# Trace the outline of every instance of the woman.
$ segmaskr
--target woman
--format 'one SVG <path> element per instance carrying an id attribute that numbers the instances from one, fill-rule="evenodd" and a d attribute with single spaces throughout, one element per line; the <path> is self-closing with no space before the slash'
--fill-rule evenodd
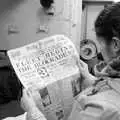
<path id="1" fill-rule="evenodd" d="M 95 28 L 97 39 L 100 45 L 102 54 L 104 58 L 105 62 L 103 62 L 95 66 L 95 73 L 97 77 L 96 79 L 95 77 L 90 75 L 87 69 L 87 65 L 84 62 L 80 61 L 79 66 L 81 73 L 81 74 L 85 80 L 83 81 L 90 84 L 87 85 L 92 85 L 91 89 L 85 89 L 87 90 L 82 92 L 85 94 L 80 94 L 79 98 L 78 98 L 73 106 L 73 109 L 71 114 L 69 118 L 69 120 L 114 120 L 120 120 L 120 3 L 116 3 L 108 7 L 101 11 L 95 22 Z M 97 80 L 96 82 L 94 81 Z"/>
<path id="2" fill-rule="evenodd" d="M 86 87 L 91 86 L 91 87 L 82 92 L 79 97 L 75 102 L 71 113 L 69 117 L 69 120 L 120 120 L 120 3 L 116 3 L 108 7 L 101 11 L 95 22 L 95 29 L 97 38 L 100 45 L 102 54 L 104 58 L 105 62 L 98 65 L 96 65 L 95 69 L 96 77 L 93 76 L 89 73 L 87 65 L 82 61 L 79 61 L 78 63 L 82 78 L 84 79 L 84 83 Z M 27 107 L 26 111 L 28 111 L 28 116 L 29 114 L 30 113 L 36 113 L 30 108 L 33 108 L 32 106 L 28 107 Z M 32 101 L 34 107 L 38 113 L 38 115 L 41 114 L 39 110 L 37 108 L 34 102 L 35 101 Z M 28 103 L 32 102 L 31 101 L 32 97 L 30 97 L 30 102 L 26 102 Z M 25 105 L 30 105 L 25 102 Z M 43 120 L 39 118 L 38 116 L 38 120 Z M 29 110 L 31 109 L 32 111 Z"/>

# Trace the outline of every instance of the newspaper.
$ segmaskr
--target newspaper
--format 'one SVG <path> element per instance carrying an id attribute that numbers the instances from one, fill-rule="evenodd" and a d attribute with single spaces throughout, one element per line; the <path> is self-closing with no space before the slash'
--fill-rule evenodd
<path id="1" fill-rule="evenodd" d="M 75 56 L 78 57 L 78 54 L 76 49 L 73 43 L 68 38 L 63 35 L 54 35 L 56 36 L 49 37 L 19 48 L 13 49 L 8 51 L 8 55 L 10 59 L 12 65 L 19 79 L 23 85 L 26 89 L 38 90 L 39 92 L 40 101 L 38 101 L 39 107 L 43 112 L 47 119 L 48 120 L 66 120 L 69 115 L 71 111 L 73 102 L 76 97 L 80 92 L 81 91 L 80 86 L 80 79 L 79 69 L 77 65 L 76 66 L 76 61 Z M 34 96 L 37 97 L 38 95 Z"/>

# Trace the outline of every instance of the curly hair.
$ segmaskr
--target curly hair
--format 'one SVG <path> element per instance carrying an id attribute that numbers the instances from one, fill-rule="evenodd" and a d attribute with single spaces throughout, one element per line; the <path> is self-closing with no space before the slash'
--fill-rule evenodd
<path id="1" fill-rule="evenodd" d="M 95 27 L 95 31 L 97 36 L 100 36 L 105 38 L 107 39 L 105 39 L 108 44 L 111 40 L 112 42 L 112 37 L 116 37 L 120 38 L 120 2 L 116 3 L 115 3 L 109 6 L 108 6 L 101 11 L 96 20 L 94 25 Z"/>

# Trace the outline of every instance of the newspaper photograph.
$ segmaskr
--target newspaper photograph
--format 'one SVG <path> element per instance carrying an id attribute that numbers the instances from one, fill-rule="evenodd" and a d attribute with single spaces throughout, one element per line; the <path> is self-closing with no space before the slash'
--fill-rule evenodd
<path id="1" fill-rule="evenodd" d="M 51 101 L 50 96 L 48 92 L 47 87 L 46 87 L 42 89 L 40 89 L 39 93 L 40 91 L 41 101 L 44 107 L 46 107 L 51 104 Z"/>
<path id="2" fill-rule="evenodd" d="M 19 79 L 23 86 L 27 89 L 37 90 L 39 91 L 40 103 L 41 108 L 48 120 L 65 120 L 69 113 L 70 113 L 73 101 L 76 97 L 81 91 L 80 84 L 80 75 L 78 66 L 77 66 L 75 57 L 79 57 L 76 49 L 74 45 L 71 40 L 63 35 L 55 35 L 38 41 L 22 47 L 14 49 L 8 51 L 8 55 L 10 59 L 12 65 Z"/>

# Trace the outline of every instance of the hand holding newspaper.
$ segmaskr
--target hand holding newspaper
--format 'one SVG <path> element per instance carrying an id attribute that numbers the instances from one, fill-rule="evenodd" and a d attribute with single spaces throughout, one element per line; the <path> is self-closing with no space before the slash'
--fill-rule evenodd
<path id="1" fill-rule="evenodd" d="M 35 95 L 35 98 L 41 98 L 37 100 L 40 109 L 44 114 L 46 116 L 47 120 L 66 120 L 69 115 L 71 111 L 73 102 L 74 100 L 81 91 L 80 84 L 80 78 L 79 80 L 80 75 L 78 66 L 77 66 L 75 57 L 78 57 L 78 53 L 73 44 L 68 38 L 63 35 L 54 35 L 56 36 L 49 37 L 19 48 L 13 49 L 8 51 L 8 55 L 10 59 L 12 65 L 19 79 L 25 88 L 33 91 L 36 90 L 39 92 L 39 95 Z"/>

